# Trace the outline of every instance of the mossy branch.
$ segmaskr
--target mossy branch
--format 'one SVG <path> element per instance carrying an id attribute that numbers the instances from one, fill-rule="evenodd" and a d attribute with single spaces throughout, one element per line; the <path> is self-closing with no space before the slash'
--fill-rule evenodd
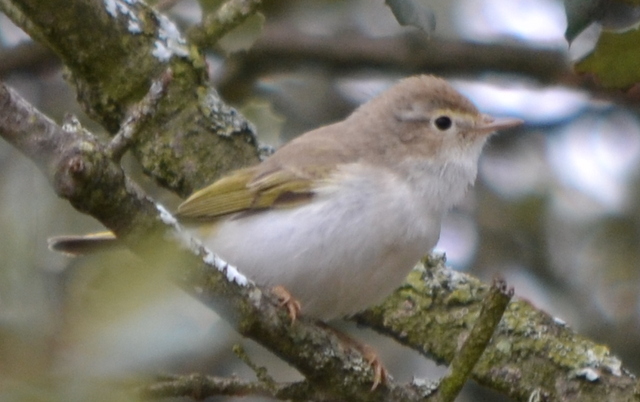
<path id="1" fill-rule="evenodd" d="M 153 80 L 157 80 L 166 70 L 171 70 L 173 76 L 164 96 L 158 103 L 154 115 L 141 126 L 131 150 L 146 172 L 160 184 L 184 197 L 228 171 L 257 162 L 259 154 L 253 126 L 234 109 L 223 102 L 208 81 L 207 65 L 202 54 L 184 39 L 177 27 L 165 16 L 155 11 L 140 0 L 135 2 L 92 0 L 1 0 L 0 8 L 32 37 L 52 49 L 62 60 L 68 70 L 68 78 L 78 91 L 78 99 L 87 114 L 103 125 L 112 134 L 116 133 L 130 109 L 147 94 Z M 208 160 L 208 164 L 200 165 L 201 160 Z"/>
<path id="2" fill-rule="evenodd" d="M 540 395 L 540 400 L 557 401 L 631 401 L 638 397 L 634 388 L 636 383 L 635 376 L 623 369 L 621 361 L 610 353 L 609 349 L 577 334 L 562 321 L 536 308 L 526 301 L 517 298 L 510 302 L 490 342 L 472 371 L 471 377 L 479 383 L 510 396 L 519 401 L 528 401 L 532 395 Z M 365 311 L 354 317 L 355 321 L 378 331 L 438 362 L 450 363 L 455 357 L 463 340 L 467 339 L 481 310 L 490 286 L 469 275 L 446 268 L 444 259 L 431 257 L 424 261 L 425 269 L 412 271 L 406 283 L 379 306 Z"/>

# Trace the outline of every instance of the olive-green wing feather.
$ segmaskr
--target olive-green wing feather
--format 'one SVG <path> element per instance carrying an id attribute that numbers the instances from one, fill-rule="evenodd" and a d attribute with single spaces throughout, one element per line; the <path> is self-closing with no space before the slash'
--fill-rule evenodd
<path id="1" fill-rule="evenodd" d="M 286 170 L 279 170 L 256 177 L 257 168 L 249 168 L 237 171 L 196 192 L 178 207 L 177 216 L 182 219 L 193 220 L 208 220 L 232 213 L 269 208 L 283 208 L 295 206 L 310 200 L 313 194 L 311 179 L 303 177 Z"/>
<path id="2" fill-rule="evenodd" d="M 251 201 L 248 193 L 247 184 L 255 174 L 252 168 L 239 170 L 194 193 L 184 202 L 178 208 L 177 215 L 182 218 L 196 219 L 206 217 L 211 217 L 245 209 L 250 206 Z"/>

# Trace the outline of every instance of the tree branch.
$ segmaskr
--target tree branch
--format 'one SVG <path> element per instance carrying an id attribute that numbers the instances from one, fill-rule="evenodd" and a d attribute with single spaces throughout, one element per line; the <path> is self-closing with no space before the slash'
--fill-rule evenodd
<path id="1" fill-rule="evenodd" d="M 434 73 L 461 74 L 480 71 L 496 71 L 522 74 L 536 78 L 543 82 L 555 81 L 559 76 L 570 74 L 569 65 L 565 54 L 560 51 L 538 49 L 516 44 L 484 44 L 426 38 L 423 34 L 409 33 L 392 37 L 372 38 L 355 32 L 341 33 L 333 38 L 304 34 L 288 23 L 272 23 L 267 25 L 247 56 L 249 64 L 257 59 L 273 64 L 301 60 L 311 63 L 329 64 L 335 67 L 366 66 L 384 66 L 402 71 L 429 71 Z"/>
<path id="2" fill-rule="evenodd" d="M 77 89 L 79 101 L 87 113 L 112 133 L 117 132 L 130 107 L 135 104 L 148 92 L 152 81 L 169 69 L 173 72 L 173 78 L 151 119 L 145 122 L 131 149 L 145 171 L 160 184 L 183 196 L 187 195 L 209 183 L 224 173 L 258 161 L 258 151 L 253 127 L 235 110 L 224 103 L 209 83 L 205 61 L 202 55 L 185 41 L 176 27 L 171 21 L 142 2 L 87 0 L 2 0 L 0 6 L 21 28 L 54 51 L 61 59 L 70 72 L 69 79 Z M 199 161 L 209 159 L 207 164 L 201 165 Z"/>
<path id="3" fill-rule="evenodd" d="M 173 376 L 161 378 L 155 382 L 144 386 L 139 391 L 142 397 L 146 399 L 161 399 L 171 397 L 190 397 L 197 400 L 203 400 L 207 398 L 218 396 L 261 396 L 275 398 L 281 400 L 306 401 L 330 401 L 326 394 L 315 389 L 312 385 L 305 381 L 301 382 L 277 384 L 273 387 L 260 382 L 242 380 L 234 377 L 228 378 L 213 377 L 196 374 L 181 376 Z"/>
<path id="4" fill-rule="evenodd" d="M 507 306 L 513 295 L 513 288 L 507 289 L 506 284 L 503 280 L 495 280 L 484 299 L 478 318 L 459 351 L 451 361 L 448 372 L 441 381 L 437 391 L 439 402 L 453 402 L 460 392 L 480 357 L 487 347 L 492 336 L 502 317 Z"/>
<path id="5" fill-rule="evenodd" d="M 510 303 L 489 345 L 473 369 L 472 378 L 478 382 L 518 400 L 527 401 L 531 395 L 537 394 L 549 401 L 574 401 L 633 400 L 636 396 L 634 375 L 621 368 L 621 361 L 611 354 L 606 346 L 597 344 L 575 333 L 562 322 L 535 308 L 522 299 Z M 358 324 L 370 327 L 440 363 L 451 362 L 455 357 L 462 341 L 467 338 L 479 314 L 489 287 L 472 276 L 447 269 L 442 258 L 425 259 L 426 270 L 412 272 L 404 285 L 379 306 L 367 310 L 353 317 Z"/>
<path id="6" fill-rule="evenodd" d="M 189 39 L 194 43 L 204 47 L 212 46 L 223 36 L 234 28 L 238 26 L 250 16 L 256 13 L 262 3 L 262 0 L 228 0 L 219 7 L 216 11 L 205 16 L 201 25 L 193 28 L 189 33 Z"/>

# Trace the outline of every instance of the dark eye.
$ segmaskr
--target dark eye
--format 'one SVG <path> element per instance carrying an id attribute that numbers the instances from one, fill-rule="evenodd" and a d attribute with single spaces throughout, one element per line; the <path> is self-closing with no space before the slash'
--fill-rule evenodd
<path id="1" fill-rule="evenodd" d="M 434 122 L 436 126 L 439 130 L 444 131 L 448 129 L 452 126 L 452 121 L 450 117 L 446 116 L 441 116 L 437 118 L 436 118 Z"/>

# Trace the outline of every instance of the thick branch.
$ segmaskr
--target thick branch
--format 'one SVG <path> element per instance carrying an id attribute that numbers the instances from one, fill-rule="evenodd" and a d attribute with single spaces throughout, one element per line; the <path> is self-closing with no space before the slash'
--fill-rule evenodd
<path id="1" fill-rule="evenodd" d="M 611 354 L 606 346 L 599 345 L 575 333 L 562 322 L 535 308 L 522 299 L 510 303 L 491 341 L 473 370 L 472 377 L 478 382 L 521 401 L 526 401 L 535 394 L 550 401 L 630 401 L 635 399 L 635 377 L 621 368 L 621 362 Z M 445 268 L 444 259 L 429 259 L 426 270 L 412 272 L 404 286 L 399 289 L 380 306 L 368 310 L 356 316 L 355 320 L 360 324 L 371 327 L 439 362 L 451 362 L 458 352 L 461 340 L 467 339 L 480 311 L 489 287 L 474 277 Z"/>
<path id="2" fill-rule="evenodd" d="M 58 55 L 70 72 L 70 79 L 78 91 L 78 97 L 86 112 L 113 133 L 117 131 L 128 109 L 142 98 L 149 90 L 151 82 L 170 68 L 173 73 L 173 79 L 152 118 L 143 125 L 132 150 L 144 169 L 162 185 L 184 196 L 212 181 L 223 173 L 258 161 L 258 152 L 252 126 L 236 111 L 222 102 L 215 90 L 209 86 L 205 59 L 185 41 L 173 23 L 141 2 L 89 0 L 1 0 L 0 9 L 12 12 L 8 15 L 35 39 L 41 41 Z"/>

